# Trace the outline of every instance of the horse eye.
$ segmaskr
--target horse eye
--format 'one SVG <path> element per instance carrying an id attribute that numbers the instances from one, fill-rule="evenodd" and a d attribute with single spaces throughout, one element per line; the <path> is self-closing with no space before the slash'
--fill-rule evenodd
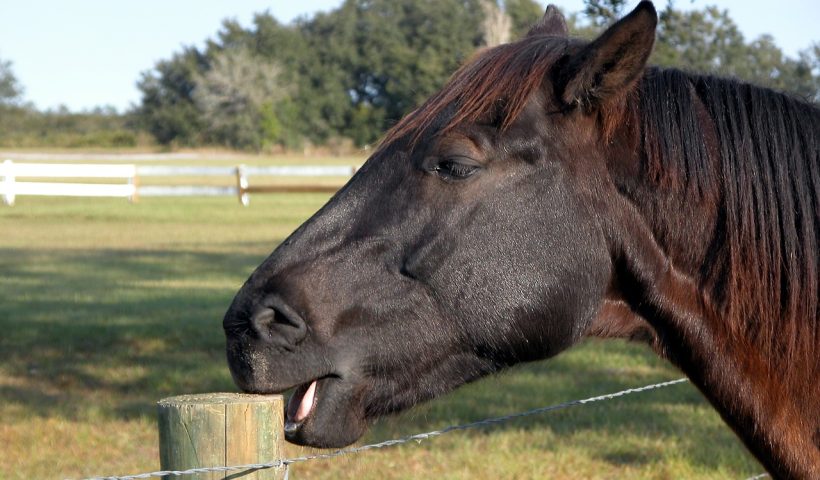
<path id="1" fill-rule="evenodd" d="M 438 163 L 434 168 L 434 170 L 438 175 L 448 179 L 463 179 L 469 177 L 479 169 L 479 166 L 462 160 L 452 159 L 445 159 Z"/>

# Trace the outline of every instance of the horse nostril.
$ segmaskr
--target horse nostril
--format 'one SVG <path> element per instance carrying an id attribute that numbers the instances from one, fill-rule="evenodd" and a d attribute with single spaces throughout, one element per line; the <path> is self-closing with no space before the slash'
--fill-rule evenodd
<path id="1" fill-rule="evenodd" d="M 251 317 L 251 325 L 260 338 L 285 346 L 295 345 L 305 338 L 307 331 L 307 327 L 303 317 L 278 298 L 267 299 Z"/>

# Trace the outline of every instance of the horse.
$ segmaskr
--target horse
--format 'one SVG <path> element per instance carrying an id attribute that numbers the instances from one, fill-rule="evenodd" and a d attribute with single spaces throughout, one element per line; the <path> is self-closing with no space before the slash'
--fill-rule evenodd
<path id="1" fill-rule="evenodd" d="M 564 17 L 552 6 L 523 39 L 480 51 L 457 70 L 443 88 L 390 129 L 374 153 L 342 189 L 273 251 L 240 288 L 223 319 L 228 363 L 234 382 L 247 393 L 278 393 L 295 387 L 283 419 L 287 441 L 315 447 L 340 447 L 356 442 L 375 418 L 403 410 L 514 364 L 550 358 L 589 337 L 629 339 L 642 342 L 683 371 L 772 475 L 781 478 L 820 478 L 820 332 L 818 320 L 818 258 L 820 250 L 820 110 L 806 101 L 736 80 L 649 66 L 658 16 L 651 2 L 643 2 L 591 42 L 569 37 Z"/>

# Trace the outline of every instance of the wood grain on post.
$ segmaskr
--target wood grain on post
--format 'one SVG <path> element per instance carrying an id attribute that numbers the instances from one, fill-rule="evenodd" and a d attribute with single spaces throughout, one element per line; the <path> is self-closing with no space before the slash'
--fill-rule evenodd
<path id="1" fill-rule="evenodd" d="M 193 468 L 237 465 L 269 462 L 282 458 L 283 399 L 281 395 L 258 395 L 219 393 L 177 396 L 158 401 L 160 460 L 161 470 L 184 470 Z M 281 467 L 261 470 L 218 472 L 185 477 L 198 480 L 232 479 L 253 480 L 280 480 L 284 478 L 285 469 Z"/>

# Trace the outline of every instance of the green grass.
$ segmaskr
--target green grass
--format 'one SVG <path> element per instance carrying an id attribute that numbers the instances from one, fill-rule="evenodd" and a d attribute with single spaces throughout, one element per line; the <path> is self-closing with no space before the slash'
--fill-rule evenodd
<path id="1" fill-rule="evenodd" d="M 15 208 L 0 207 L 0 458 L 0 478 L 57 478 L 136 473 L 158 469 L 154 405 L 157 399 L 174 394 L 234 390 L 224 359 L 221 318 L 232 297 L 247 276 L 287 234 L 327 200 L 323 195 L 256 195 L 247 209 L 231 198 L 147 199 L 133 205 L 121 199 L 71 199 L 19 197 Z M 483 430 L 455 433 L 425 442 L 350 457 L 293 466 L 290 478 L 652 478 L 744 478 L 763 471 L 693 387 L 689 384 L 534 417 Z M 618 342 L 589 342 L 552 361 L 527 365 L 477 383 L 398 417 L 380 421 L 363 441 L 370 442 L 678 377 L 679 373 L 642 347 Z M 289 445 L 289 456 L 306 452 Z"/>

